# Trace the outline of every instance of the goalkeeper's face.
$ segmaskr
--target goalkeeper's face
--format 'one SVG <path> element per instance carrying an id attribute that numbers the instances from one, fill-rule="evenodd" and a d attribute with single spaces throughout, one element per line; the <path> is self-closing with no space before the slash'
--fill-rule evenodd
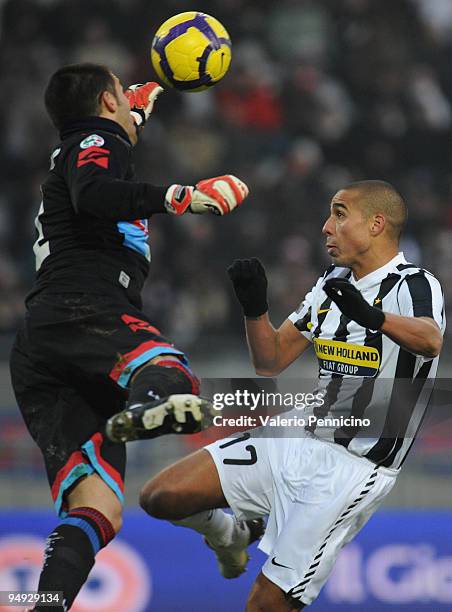
<path id="1" fill-rule="evenodd" d="M 112 74 L 115 85 L 115 91 L 114 96 L 117 103 L 115 110 L 115 120 L 124 128 L 133 144 L 136 142 L 136 131 L 134 122 L 130 112 L 130 107 L 128 99 L 125 95 L 123 87 L 120 81 L 116 75 Z"/>
<path id="2" fill-rule="evenodd" d="M 330 214 L 323 227 L 322 232 L 326 237 L 326 248 L 335 265 L 346 267 L 352 267 L 364 257 L 371 247 L 372 233 L 369 225 L 369 221 L 364 215 L 359 205 L 357 193 L 347 190 L 341 190 L 333 197 L 330 208 Z"/>

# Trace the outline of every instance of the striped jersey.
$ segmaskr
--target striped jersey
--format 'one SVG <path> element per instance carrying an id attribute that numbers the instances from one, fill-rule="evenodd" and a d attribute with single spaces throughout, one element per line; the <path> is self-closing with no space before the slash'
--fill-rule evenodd
<path id="1" fill-rule="evenodd" d="M 336 277 L 345 277 L 359 290 L 368 303 L 389 313 L 413 317 L 429 317 L 435 320 L 443 334 L 445 329 L 445 313 L 443 293 L 439 281 L 428 271 L 406 261 L 401 252 L 388 263 L 357 281 L 349 268 L 331 266 L 317 282 L 297 309 L 288 317 L 298 330 L 313 343 L 319 367 L 319 390 L 324 394 L 324 404 L 311 409 L 317 418 L 328 417 L 324 422 L 333 422 L 334 426 L 309 425 L 311 434 L 346 447 L 351 453 L 366 457 L 374 463 L 395 469 L 401 466 L 413 442 L 426 412 L 438 366 L 439 357 L 431 359 L 407 351 L 381 332 L 364 328 L 341 313 L 340 309 L 323 291 L 324 281 Z M 365 428 L 353 423 L 367 418 L 369 423 Z"/>

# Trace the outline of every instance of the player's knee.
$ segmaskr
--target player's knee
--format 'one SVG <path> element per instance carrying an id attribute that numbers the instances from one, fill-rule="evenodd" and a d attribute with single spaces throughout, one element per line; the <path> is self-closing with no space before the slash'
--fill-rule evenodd
<path id="1" fill-rule="evenodd" d="M 116 535 L 120 530 L 122 526 L 123 522 L 123 508 L 121 503 L 115 495 L 114 497 L 110 499 L 110 503 L 104 509 L 105 516 L 107 517 L 111 524 Z"/>
<path id="2" fill-rule="evenodd" d="M 109 532 L 113 529 L 114 535 L 118 533 L 122 526 L 122 520 L 123 508 L 121 503 L 117 496 L 112 490 L 99 476 L 94 474 L 80 481 L 69 494 L 67 500 L 67 505 L 70 512 L 80 508 L 91 508 L 101 516 L 98 520 L 108 522 Z"/>
<path id="3" fill-rule="evenodd" d="M 121 529 L 123 524 L 123 520 L 122 509 L 118 510 L 116 510 L 110 515 L 109 519 L 115 533 L 116 536 Z"/>
<path id="4" fill-rule="evenodd" d="M 154 486 L 151 481 L 142 488 L 140 492 L 139 502 L 141 507 L 146 513 L 155 518 L 164 519 L 168 518 L 167 516 L 169 504 L 172 504 L 171 496 L 171 492 L 164 488 L 165 487 Z"/>
<path id="5" fill-rule="evenodd" d="M 171 355 L 169 356 L 160 356 L 151 360 L 138 370 L 134 376 L 131 383 L 128 401 L 129 405 L 146 402 L 153 398 L 161 398 L 173 394 L 193 394 L 198 395 L 200 390 L 200 381 L 191 371 L 189 367 L 180 361 L 177 357 Z"/>
<path id="6" fill-rule="evenodd" d="M 141 490 L 139 499 L 140 505 L 149 515 L 159 519 L 176 520 L 184 517 L 186 515 L 181 512 L 181 503 L 180 496 L 177 490 L 161 483 L 150 481 Z"/>

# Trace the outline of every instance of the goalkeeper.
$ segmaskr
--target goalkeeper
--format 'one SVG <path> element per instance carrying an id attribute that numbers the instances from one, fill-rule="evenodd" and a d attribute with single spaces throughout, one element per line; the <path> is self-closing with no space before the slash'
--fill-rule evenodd
<path id="1" fill-rule="evenodd" d="M 142 312 L 140 294 L 149 269 L 148 218 L 160 212 L 173 215 L 213 213 L 224 216 L 242 203 L 249 191 L 244 183 L 231 175 L 201 180 L 196 186 L 170 185 L 159 187 L 135 180 L 131 152 L 162 88 L 156 82 L 132 86 L 125 93 L 119 80 L 108 68 L 93 63 L 62 67 L 51 78 L 45 94 L 46 109 L 62 139 L 50 157 L 50 169 L 42 187 L 42 203 L 36 220 L 37 238 L 34 246 L 37 274 L 36 284 L 26 300 L 27 313 L 11 353 L 11 375 L 16 398 L 29 431 L 42 451 L 56 512 L 62 520 L 49 536 L 38 590 L 64 592 L 64 611 L 69 609 L 93 566 L 96 553 L 110 542 L 121 527 L 124 476 L 126 456 L 124 444 L 110 442 L 103 434 L 108 417 L 128 407 L 109 432 L 120 441 L 133 425 L 136 438 L 150 438 L 167 433 L 195 433 L 209 423 L 211 405 L 198 397 L 199 384 L 184 353 L 167 340 Z"/>

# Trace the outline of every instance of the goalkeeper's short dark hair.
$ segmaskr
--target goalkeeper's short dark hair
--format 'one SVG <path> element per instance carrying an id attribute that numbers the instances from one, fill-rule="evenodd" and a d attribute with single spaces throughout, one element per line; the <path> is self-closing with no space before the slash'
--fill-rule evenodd
<path id="1" fill-rule="evenodd" d="M 115 95 L 115 83 L 111 72 L 106 66 L 92 63 L 79 63 L 65 66 L 57 70 L 51 77 L 46 89 L 44 98 L 46 109 L 55 127 L 59 130 L 66 124 L 78 119 L 90 116 L 97 116 L 100 111 L 100 98 L 103 92 L 107 90 Z"/>

